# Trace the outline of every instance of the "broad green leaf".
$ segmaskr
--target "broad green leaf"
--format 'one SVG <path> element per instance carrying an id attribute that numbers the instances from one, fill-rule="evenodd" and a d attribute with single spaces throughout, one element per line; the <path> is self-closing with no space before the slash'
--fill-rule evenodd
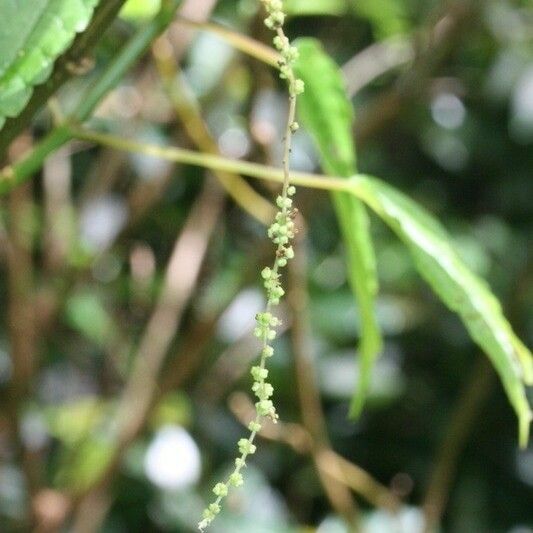
<path id="1" fill-rule="evenodd" d="M 322 165 L 327 174 L 348 177 L 356 171 L 356 156 L 352 136 L 353 108 L 346 95 L 342 76 L 337 66 L 323 50 L 320 44 L 314 39 L 299 39 L 296 43 L 300 56 L 295 66 L 297 74 L 305 83 L 305 91 L 298 99 L 298 111 L 302 122 L 316 142 L 321 158 Z M 360 364 L 360 380 L 350 408 L 351 416 L 357 416 L 361 411 L 369 385 L 372 368 L 382 346 L 381 336 L 376 318 L 375 299 L 378 290 L 375 257 L 369 227 L 368 215 L 365 207 L 357 198 L 345 193 L 333 193 L 332 197 L 347 253 L 348 277 L 360 311 L 361 319 Z"/>
<path id="2" fill-rule="evenodd" d="M 445 304 L 460 316 L 471 337 L 487 354 L 500 377 L 508 397 L 519 419 L 519 440 L 522 447 L 527 445 L 531 413 L 526 394 L 526 385 L 533 385 L 533 355 L 516 336 L 502 312 L 501 306 L 484 281 L 468 269 L 455 250 L 445 231 L 435 219 L 412 200 L 394 188 L 377 179 L 363 176 L 353 177 L 354 193 L 378 214 L 398 235 L 409 248 L 418 271 Z"/>
<path id="3" fill-rule="evenodd" d="M 77 33 L 83 31 L 91 19 L 93 11 L 99 0 L 0 0 L 0 129 L 8 117 L 15 117 L 22 111 L 30 99 L 34 86 L 45 82 L 51 73 L 54 61 L 68 48 Z"/>

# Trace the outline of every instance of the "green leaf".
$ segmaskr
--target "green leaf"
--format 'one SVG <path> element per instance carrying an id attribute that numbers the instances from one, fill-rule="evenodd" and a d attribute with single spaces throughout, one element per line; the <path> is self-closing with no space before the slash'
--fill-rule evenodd
<path id="1" fill-rule="evenodd" d="M 353 108 L 346 95 L 344 84 L 339 68 L 323 50 L 317 40 L 305 38 L 296 41 L 300 56 L 295 66 L 296 73 L 305 83 L 305 92 L 298 98 L 298 110 L 302 123 L 313 137 L 317 145 L 324 170 L 331 175 L 348 177 L 356 172 L 356 154 L 352 136 Z M 357 198 L 345 193 L 333 193 L 332 197 L 346 249 L 349 281 L 360 311 L 361 318 L 360 367 L 360 377 L 350 410 L 351 416 L 357 416 L 361 411 L 370 382 L 371 371 L 382 346 L 381 334 L 376 320 L 375 301 L 378 285 L 374 252 L 369 227 L 368 215 L 365 207 Z"/>
<path id="2" fill-rule="evenodd" d="M 352 0 L 353 11 L 359 16 L 368 20 L 372 26 L 377 39 L 381 40 L 395 35 L 408 33 L 410 29 L 409 16 L 406 2 L 399 0 Z"/>
<path id="3" fill-rule="evenodd" d="M 339 68 L 323 49 L 319 41 L 311 38 L 300 38 L 293 43 L 298 49 L 299 57 L 294 66 L 295 72 L 305 83 L 305 91 L 298 99 L 297 103 L 299 116 L 306 128 L 315 140 L 320 153 L 322 165 L 327 173 L 346 177 L 354 174 L 356 166 L 356 154 L 351 132 L 354 115 L 352 106 L 346 95 L 344 82 Z"/>
<path id="4" fill-rule="evenodd" d="M 22 111 L 30 99 L 34 86 L 45 82 L 51 73 L 54 61 L 68 48 L 77 33 L 83 31 L 91 19 L 93 11 L 99 0 L 0 0 L 0 129 L 8 117 L 15 117 Z"/>
<path id="5" fill-rule="evenodd" d="M 485 351 L 499 375 L 509 399 L 519 419 L 519 442 L 522 447 L 527 446 L 530 422 L 532 417 L 526 394 L 526 385 L 533 385 L 533 355 L 516 336 L 502 312 L 501 306 L 484 281 L 468 269 L 455 250 L 446 232 L 434 218 L 413 201 L 399 191 L 377 179 L 364 176 L 352 177 L 354 187 L 353 192 L 378 214 L 397 234 L 409 248 L 417 269 L 447 307 L 459 315 L 473 340 Z"/>
<path id="6" fill-rule="evenodd" d="M 121 17 L 127 20 L 136 22 L 139 21 L 145 21 L 156 15 L 160 8 L 161 4 L 161 0 L 128 0 L 123 7 L 120 13 Z"/>
<path id="7" fill-rule="evenodd" d="M 56 485 L 75 491 L 81 491 L 88 488 L 94 482 L 109 463 L 115 444 L 110 436 L 105 423 L 112 411 L 113 403 L 92 397 L 87 397 L 60 405 L 56 405 L 45 408 L 44 412 L 48 430 L 61 444 L 58 450 L 57 469 L 54 479 Z"/>
<path id="8" fill-rule="evenodd" d="M 84 291 L 73 295 L 68 299 L 65 309 L 65 316 L 67 321 L 71 327 L 99 346 L 103 346 L 110 340 L 110 336 L 113 330 L 112 321 L 110 316 L 107 312 L 97 294 Z"/>
<path id="9" fill-rule="evenodd" d="M 116 444 L 113 440 L 104 430 L 100 430 L 81 441 L 73 448 L 64 448 L 60 450 L 58 461 L 58 469 L 54 480 L 56 485 L 61 488 L 73 493 L 78 494 L 82 493 L 94 485 L 95 482 L 100 479 L 103 473 L 110 464 L 113 459 Z"/>
<path id="10" fill-rule="evenodd" d="M 348 7 L 346 1 L 347 0 L 315 0 L 311 2 L 308 0 L 286 0 L 284 6 L 284 10 L 287 14 L 300 16 L 305 15 L 321 15 L 340 16 L 346 13 Z"/>
<path id="11" fill-rule="evenodd" d="M 44 412 L 49 432 L 57 439 L 61 441 L 69 447 L 75 447 L 93 431 L 109 413 L 109 406 L 106 402 L 101 401 L 94 397 L 86 397 L 61 405 L 55 405 L 45 408 Z"/>

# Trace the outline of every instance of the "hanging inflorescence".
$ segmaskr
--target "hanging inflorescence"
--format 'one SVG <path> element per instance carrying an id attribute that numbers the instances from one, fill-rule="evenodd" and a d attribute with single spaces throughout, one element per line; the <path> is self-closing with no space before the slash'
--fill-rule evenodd
<path id="1" fill-rule="evenodd" d="M 290 185 L 289 163 L 292 135 L 299 127 L 295 119 L 296 97 L 304 91 L 304 83 L 294 75 L 293 64 L 298 56 L 298 50 L 292 46 L 282 30 L 285 19 L 282 0 L 261 0 L 268 15 L 264 24 L 276 33 L 273 42 L 280 54 L 279 66 L 281 78 L 287 81 L 290 102 L 287 125 L 284 141 L 284 181 L 282 191 L 276 200 L 278 211 L 275 216 L 275 220 L 268 230 L 268 236 L 276 246 L 275 260 L 272 267 L 265 267 L 261 274 L 266 293 L 267 301 L 265 311 L 257 314 L 254 334 L 262 343 L 259 364 L 252 367 L 251 372 L 253 380 L 252 390 L 257 398 L 255 418 L 248 424 L 249 436 L 238 441 L 239 456 L 235 460 L 235 467 L 225 482 L 218 482 L 213 489 L 216 499 L 204 510 L 202 519 L 198 525 L 200 531 L 204 531 L 213 521 L 221 510 L 221 503 L 228 494 L 230 487 L 239 487 L 244 483 L 241 471 L 246 465 L 246 458 L 257 450 L 254 441 L 265 417 L 276 423 L 278 415 L 271 399 L 274 391 L 272 384 L 267 381 L 269 372 L 266 367 L 268 359 L 274 355 L 274 349 L 271 344 L 276 336 L 276 329 L 282 321 L 272 312 L 272 308 L 278 305 L 285 292 L 282 287 L 280 271 L 294 255 L 294 250 L 290 243 L 296 232 L 294 220 L 297 212 L 292 199 L 296 191 L 294 186 Z"/>

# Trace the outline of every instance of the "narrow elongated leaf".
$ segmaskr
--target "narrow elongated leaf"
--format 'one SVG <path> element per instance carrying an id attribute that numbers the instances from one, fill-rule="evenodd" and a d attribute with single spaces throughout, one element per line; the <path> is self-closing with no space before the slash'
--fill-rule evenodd
<path id="1" fill-rule="evenodd" d="M 15 117 L 22 111 L 30 99 L 34 86 L 44 82 L 50 75 L 54 62 L 69 46 L 77 33 L 84 30 L 92 17 L 93 11 L 100 0 L 0 0 L 0 129 L 8 117 Z"/>
<path id="2" fill-rule="evenodd" d="M 533 385 L 533 355 L 517 337 L 502 313 L 501 306 L 486 284 L 465 265 L 458 255 L 445 231 L 435 219 L 412 200 L 394 188 L 375 178 L 357 176 L 353 178 L 354 193 L 370 207 L 393 229 L 409 248 L 418 271 L 446 306 L 459 315 L 473 340 L 484 350 L 498 373 L 510 401 L 519 419 L 519 440 L 522 447 L 527 445 L 531 413 L 526 394 L 526 385 Z"/>
<path id="3" fill-rule="evenodd" d="M 356 171 L 356 155 L 352 135 L 353 107 L 347 98 L 341 73 L 337 66 L 324 51 L 318 41 L 306 38 L 296 41 L 300 56 L 295 67 L 297 74 L 305 82 L 306 90 L 298 99 L 299 117 L 316 142 L 324 169 L 328 174 L 348 177 Z M 334 204 L 347 254 L 348 277 L 357 302 L 361 318 L 360 367 L 358 386 L 353 398 L 350 413 L 354 417 L 360 413 L 367 393 L 373 364 L 382 347 L 381 336 L 375 313 L 375 299 L 378 288 L 375 259 L 366 207 L 356 198 L 347 193 L 332 193 Z"/>
<path id="4" fill-rule="evenodd" d="M 354 115 L 353 108 L 346 95 L 345 87 L 340 70 L 333 60 L 327 55 L 319 41 L 311 38 L 301 38 L 293 42 L 299 52 L 299 57 L 294 66 L 296 74 L 305 82 L 305 91 L 298 99 L 298 114 L 303 123 L 315 141 L 320 153 L 321 163 L 327 173 L 348 177 L 353 174 L 356 168 L 356 152 L 351 132 Z"/>

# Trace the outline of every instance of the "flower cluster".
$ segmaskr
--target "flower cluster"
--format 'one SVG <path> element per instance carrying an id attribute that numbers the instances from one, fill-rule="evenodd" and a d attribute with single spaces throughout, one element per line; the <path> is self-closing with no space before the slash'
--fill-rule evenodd
<path id="1" fill-rule="evenodd" d="M 280 77 L 288 81 L 290 98 L 294 98 L 304 92 L 304 82 L 294 76 L 292 65 L 298 57 L 298 52 L 297 48 L 291 45 L 288 38 L 284 34 L 282 28 L 285 18 L 283 11 L 283 4 L 281 0 L 262 0 L 266 10 L 269 15 L 265 20 L 265 25 L 270 29 L 277 33 L 273 40 L 274 47 L 280 52 L 281 57 L 279 61 Z M 298 123 L 292 122 L 290 126 L 293 133 L 298 128 Z"/>
<path id="2" fill-rule="evenodd" d="M 285 19 L 285 15 L 283 11 L 283 0 L 261 0 L 263 4 L 268 15 L 264 22 L 267 27 L 272 30 L 276 30 L 282 27 L 284 23 Z"/>
<path id="3" fill-rule="evenodd" d="M 273 43 L 280 53 L 279 67 L 281 78 L 287 80 L 290 99 L 290 105 L 285 138 L 284 181 L 282 192 L 276 199 L 278 210 L 274 221 L 268 230 L 268 236 L 277 247 L 273 266 L 263 268 L 261 275 L 267 298 L 266 311 L 257 314 L 254 335 L 263 342 L 259 364 L 252 367 L 251 372 L 253 380 L 252 390 L 257 398 L 255 405 L 256 417 L 247 425 L 250 432 L 248 438 L 241 438 L 238 443 L 239 456 L 235 460 L 235 467 L 225 483 L 218 482 L 212 490 L 217 499 L 204 510 L 202 521 L 198 524 L 200 531 L 204 531 L 216 517 L 221 509 L 220 504 L 228 494 L 230 487 L 240 487 L 243 483 L 242 470 L 246 465 L 246 457 L 255 453 L 256 449 L 254 440 L 261 427 L 263 421 L 266 417 L 276 422 L 278 416 L 271 398 L 274 392 L 272 384 L 267 381 L 269 372 L 266 366 L 267 360 L 274 355 L 274 349 L 271 343 L 276 337 L 276 329 L 282 321 L 272 313 L 272 307 L 277 306 L 285 293 L 281 285 L 280 271 L 294 256 L 294 250 L 290 243 L 296 232 L 294 220 L 297 214 L 292 198 L 297 190 L 289 182 L 289 158 L 292 134 L 300 127 L 294 119 L 296 98 L 304 89 L 303 81 L 295 77 L 292 64 L 298 57 L 298 50 L 292 46 L 283 32 L 283 26 L 285 19 L 282 0 L 261 0 L 268 14 L 265 20 L 266 26 L 276 32 Z"/>
<path id="4" fill-rule="evenodd" d="M 265 312 L 263 313 L 258 313 L 256 316 L 256 321 L 257 325 L 253 332 L 255 336 L 261 339 L 274 340 L 276 336 L 276 331 L 270 328 L 280 325 L 280 322 L 278 318 L 274 316 L 269 312 Z"/>

